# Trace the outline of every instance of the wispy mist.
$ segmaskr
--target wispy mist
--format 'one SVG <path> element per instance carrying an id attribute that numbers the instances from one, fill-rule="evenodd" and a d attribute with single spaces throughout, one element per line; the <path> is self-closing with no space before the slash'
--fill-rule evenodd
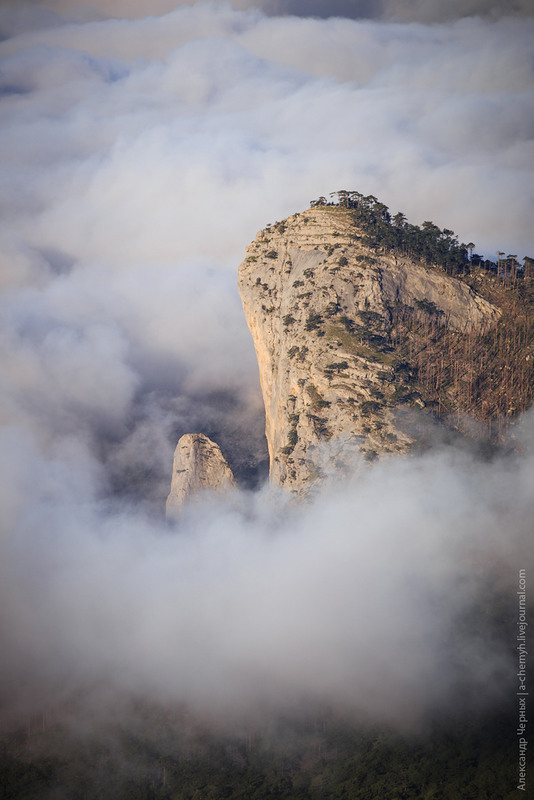
<path id="1" fill-rule="evenodd" d="M 453 452 L 374 467 L 342 487 L 332 487 L 303 509 L 285 508 L 266 491 L 237 493 L 231 502 L 194 507 L 175 530 L 161 523 L 175 442 L 185 432 L 202 431 L 214 437 L 248 486 L 264 476 L 263 415 L 254 353 L 236 289 L 236 269 L 257 229 L 306 207 L 310 199 L 343 187 L 373 194 L 417 223 L 430 218 L 491 255 L 498 249 L 533 256 L 533 21 L 503 15 L 503 5 L 467 6 L 442 20 L 442 5 L 383 3 L 379 13 L 362 3 L 286 3 L 153 3 L 148 17 L 145 3 L 58 2 L 2 5 L 0 56 L 0 241 L 1 607 L 6 714 L 107 679 L 120 688 L 212 707 L 282 705 L 305 695 L 386 720 L 419 719 L 448 702 L 460 685 L 477 684 L 497 693 L 505 653 L 493 640 L 458 634 L 458 623 L 479 603 L 489 576 L 507 586 L 519 558 L 528 559 L 532 454 L 528 447 L 516 462 L 477 463 Z"/>
<path id="2" fill-rule="evenodd" d="M 509 649 L 493 626 L 487 598 L 513 596 L 518 564 L 528 570 L 532 561 L 531 533 L 534 454 L 530 448 L 520 457 L 483 464 L 455 449 L 378 464 L 348 482 L 331 486 L 305 507 L 286 506 L 269 493 L 233 495 L 225 501 L 206 501 L 191 507 L 177 526 L 170 529 L 126 508 L 101 504 L 91 498 L 96 476 L 81 469 L 76 452 L 66 453 L 45 465 L 29 447 L 19 449 L 19 471 L 32 475 L 35 489 L 11 511 L 12 533 L 3 539 L 1 616 L 6 636 L 2 659 L 8 681 L 8 712 L 31 700 L 37 708 L 46 708 L 84 688 L 104 685 L 170 702 L 185 702 L 191 709 L 228 718 L 291 708 L 303 700 L 329 705 L 357 719 L 373 719 L 403 726 L 424 722 L 459 700 L 464 710 L 482 707 L 503 696 L 511 676 Z M 532 418 L 523 421 L 532 434 Z"/>

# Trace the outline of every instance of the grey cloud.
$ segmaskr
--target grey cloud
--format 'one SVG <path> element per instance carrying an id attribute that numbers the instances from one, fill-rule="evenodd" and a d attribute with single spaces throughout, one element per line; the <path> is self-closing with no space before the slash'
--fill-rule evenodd
<path id="1" fill-rule="evenodd" d="M 266 13 L 272 15 L 291 15 L 305 17 L 327 18 L 332 17 L 363 18 L 376 18 L 381 16 L 383 12 L 383 3 L 379 0 L 375 2 L 371 0 L 332 0 L 328 2 L 324 0 L 260 0 L 256 3 L 248 3 L 244 0 L 238 0 L 233 4 L 237 7 L 259 6 Z"/>
<path id="2" fill-rule="evenodd" d="M 412 22 L 433 23 L 474 16 L 496 19 L 506 16 L 532 16 L 534 9 L 531 0 L 454 0 L 444 3 L 433 0 L 381 0 L 374 2 L 367 0 L 263 0 L 259 5 L 268 14 L 291 14 L 299 16 L 313 16 L 323 18 L 338 16 L 356 19 L 365 18 L 393 19 Z"/>
<path id="3" fill-rule="evenodd" d="M 268 15 L 275 16 L 292 15 L 300 17 L 397 20 L 410 22 L 435 23 L 476 16 L 493 20 L 508 16 L 532 16 L 534 12 L 532 0 L 451 0 L 444 4 L 436 0 L 353 0 L 229 0 L 211 0 L 210 6 L 231 6 L 239 10 L 259 10 Z M 57 14 L 76 21 L 110 17 L 126 18 L 138 18 L 147 16 L 145 0 L 43 0 L 32 2 L 7 4 L 12 8 L 9 20 L 11 30 L 18 30 L 29 24 L 40 26 L 57 24 Z M 150 9 L 151 15 L 164 15 L 178 7 L 191 4 L 191 0 L 153 0 Z M 32 6 L 39 8 L 39 14 L 31 13 Z"/>
<path id="4" fill-rule="evenodd" d="M 44 490 L 27 499 L 14 524 L 16 536 L 3 544 L 2 621 L 8 646 L 3 650 L 12 712 L 22 701 L 9 662 L 34 663 L 31 684 L 45 706 L 53 697 L 107 680 L 117 688 L 140 693 L 151 690 L 156 698 L 188 703 L 193 710 L 224 715 L 256 714 L 266 704 L 276 712 L 300 699 L 330 704 L 349 715 L 366 716 L 404 727 L 423 723 L 469 689 L 474 700 L 470 710 L 495 700 L 507 686 L 508 659 L 506 646 L 485 623 L 481 607 L 489 586 L 505 599 L 513 596 L 518 565 L 528 569 L 533 564 L 530 546 L 532 452 L 517 462 L 485 464 L 452 452 L 381 464 L 345 486 L 333 487 L 306 508 L 280 508 L 280 500 L 263 495 L 192 507 L 174 534 L 165 531 L 139 513 L 103 511 L 96 502 L 70 503 L 69 466 L 69 452 L 46 464 L 30 451 L 33 474 Z M 477 630 L 465 630 L 465 618 L 480 613 Z"/>
<path id="5" fill-rule="evenodd" d="M 419 21 L 425 23 L 434 23 L 475 16 L 492 19 L 497 19 L 510 16 L 527 17 L 534 15 L 534 7 L 531 0 L 454 0 L 445 4 L 437 2 L 426 2 L 426 0 L 386 0 L 384 13 L 387 17 L 410 21 Z"/>
<path id="6" fill-rule="evenodd" d="M 258 197 L 252 175 L 275 179 L 262 192 L 276 198 L 271 215 L 283 216 L 329 188 L 349 183 L 379 195 L 395 210 L 399 208 L 418 221 L 429 215 L 490 251 L 519 247 L 527 255 L 530 239 L 525 222 L 530 213 L 531 94 L 533 81 L 530 54 L 531 23 L 503 22 L 497 25 L 474 20 L 437 27 L 313 20 L 248 18 L 226 8 L 206 16 L 206 6 L 182 9 L 160 21 L 144 21 L 101 23 L 95 28 L 78 25 L 37 37 L 57 48 L 57 37 L 89 51 L 101 72 L 93 68 L 84 80 L 66 80 L 61 95 L 42 89 L 52 108 L 63 102 L 65 120 L 40 120 L 47 157 L 66 162 L 75 143 L 66 191 L 88 190 L 86 208 L 74 221 L 71 235 L 92 245 L 108 230 L 113 236 L 113 248 L 130 246 L 144 257 L 154 257 L 169 240 L 174 218 L 183 220 L 182 236 L 191 238 L 191 252 L 198 252 L 198 208 L 188 221 L 187 216 L 197 203 L 207 210 L 204 217 L 237 253 L 237 238 L 222 216 L 220 199 L 232 181 L 241 180 L 242 207 L 236 217 L 251 219 L 240 240 L 247 241 L 264 221 L 260 213 L 251 216 Z M 163 234 L 155 247 L 147 229 L 131 224 L 141 207 L 164 194 L 170 198 L 152 222 Z M 28 137 L 28 126 L 7 131 L 11 148 L 20 148 L 20 162 L 36 156 L 23 146 Z M 113 51 L 127 53 L 126 75 L 119 81 L 106 80 Z M 23 77 L 33 38 L 4 42 L 7 51 L 25 47 L 17 57 Z M 295 148 L 290 193 L 282 190 L 286 147 Z M 49 236 L 63 217 L 62 205 L 47 208 L 43 224 Z M 40 177 L 32 169 L 31 186 L 16 203 L 35 204 Z M 99 210 L 108 210 L 113 227 L 97 225 Z M 194 189 L 205 176 L 214 186 L 199 196 Z M 467 202 L 464 186 L 475 187 L 478 203 Z M 210 36 L 217 36 L 218 59 L 215 67 Z M 36 106 L 32 95 L 26 99 L 29 115 Z M 144 69 L 132 59 L 150 58 Z M 509 243 L 496 239 L 510 229 Z M 199 29 L 206 25 L 207 35 L 199 38 Z M 159 49 L 166 63 L 154 58 Z M 140 103 L 133 112 L 131 103 L 134 98 Z M 135 163 L 144 164 L 142 176 Z M 14 160 L 13 170 L 24 168 Z"/>
<path id="7" fill-rule="evenodd" d="M 532 255 L 532 21 L 468 19 L 436 26 L 268 16 L 218 3 L 162 6 L 145 20 L 138 5 L 128 4 L 131 19 L 108 19 L 71 4 L 54 4 L 55 18 L 4 15 L 9 38 L 0 43 L 4 92 L 0 104 L 2 247 L 0 349 L 2 448 L 2 611 L 5 669 L 18 709 L 17 675 L 24 673 L 37 694 L 109 677 L 120 685 L 202 703 L 230 698 L 259 703 L 262 685 L 279 702 L 301 691 L 366 710 L 365 692 L 375 693 L 380 668 L 391 683 L 390 708 L 376 709 L 380 717 L 398 719 L 411 701 L 417 717 L 453 696 L 463 665 L 473 681 L 482 658 L 493 653 L 484 681 L 492 691 L 503 662 L 500 644 L 464 641 L 452 657 L 443 650 L 457 618 L 477 604 L 493 563 L 515 571 L 531 512 L 528 488 L 533 469 L 528 453 L 519 466 L 436 459 L 382 465 L 342 494 L 333 489 L 307 509 L 288 511 L 286 522 L 266 495 L 241 493 L 228 505 L 196 507 L 173 534 L 160 523 L 175 442 L 182 433 L 199 429 L 215 437 L 242 474 L 265 457 L 257 367 L 236 287 L 236 269 L 257 230 L 306 206 L 310 199 L 345 186 L 374 194 L 416 222 L 431 218 L 489 253 L 499 248 Z M 414 688 L 422 672 L 440 668 L 447 677 L 436 700 Z M 382 662 L 380 630 L 391 644 L 392 662 Z M 469 570 L 477 555 L 490 566 L 480 574 Z"/>

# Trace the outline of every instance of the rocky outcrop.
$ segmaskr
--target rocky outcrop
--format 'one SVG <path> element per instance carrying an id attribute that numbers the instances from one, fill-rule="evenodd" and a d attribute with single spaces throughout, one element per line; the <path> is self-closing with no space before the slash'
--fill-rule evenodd
<path id="1" fill-rule="evenodd" d="M 312 208 L 260 232 L 247 250 L 247 256 L 239 269 L 239 288 L 249 329 L 255 344 L 266 415 L 266 433 L 269 450 L 271 481 L 297 492 L 306 491 L 314 481 L 359 454 L 369 459 L 386 452 L 401 453 L 412 445 L 412 436 L 398 422 L 396 411 L 410 368 L 395 347 L 395 324 L 400 310 L 431 317 L 435 325 L 446 325 L 450 330 L 482 332 L 495 322 L 500 312 L 465 284 L 440 271 L 390 253 L 379 253 L 362 244 L 364 232 L 356 227 L 351 211 L 335 206 Z M 424 399 L 411 391 L 411 405 L 424 406 Z"/>
<path id="2" fill-rule="evenodd" d="M 202 491 L 208 490 L 223 491 L 234 486 L 234 477 L 218 445 L 202 433 L 182 435 L 177 445 L 174 456 L 171 490 L 166 503 L 166 515 L 168 519 L 175 519 L 179 514 L 185 502 Z"/>

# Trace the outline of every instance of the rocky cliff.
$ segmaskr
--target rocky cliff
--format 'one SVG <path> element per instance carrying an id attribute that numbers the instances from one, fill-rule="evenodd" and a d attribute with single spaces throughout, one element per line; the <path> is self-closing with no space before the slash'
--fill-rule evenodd
<path id="1" fill-rule="evenodd" d="M 171 520 L 176 518 L 187 500 L 204 490 L 224 491 L 234 486 L 234 477 L 218 445 L 203 434 L 195 433 L 182 436 L 177 445 L 174 456 L 171 488 L 166 505 L 166 517 Z"/>
<path id="2" fill-rule="evenodd" d="M 397 411 L 400 403 L 423 409 L 429 399 L 417 388 L 416 365 L 409 360 L 409 345 L 422 336 L 433 336 L 440 328 L 462 335 L 480 336 L 495 324 L 501 312 L 465 283 L 415 260 L 365 245 L 365 231 L 358 227 L 350 210 L 337 206 L 317 206 L 259 232 L 239 270 L 239 288 L 247 321 L 256 349 L 265 407 L 271 481 L 297 492 L 306 491 L 314 481 L 358 454 L 371 459 L 382 453 L 401 453 L 410 448 L 413 438 L 400 421 Z"/>

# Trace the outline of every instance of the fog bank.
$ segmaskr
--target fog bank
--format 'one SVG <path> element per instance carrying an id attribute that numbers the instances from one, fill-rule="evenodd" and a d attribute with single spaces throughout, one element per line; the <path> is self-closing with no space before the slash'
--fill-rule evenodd
<path id="1" fill-rule="evenodd" d="M 177 525 L 169 528 L 127 507 L 100 503 L 91 498 L 99 479 L 64 454 L 52 463 L 40 461 L 28 442 L 18 443 L 19 471 L 32 477 L 39 490 L 24 498 L 11 494 L 10 531 L 3 534 L 0 584 L 3 631 L 4 715 L 50 708 L 88 690 L 95 710 L 102 686 L 164 702 L 185 703 L 190 710 L 224 719 L 286 711 L 301 702 L 326 704 L 355 720 L 371 719 L 405 728 L 431 720 L 455 707 L 465 713 L 487 708 L 507 694 L 513 677 L 513 652 L 503 634 L 496 599 L 513 613 L 518 570 L 532 567 L 531 523 L 534 509 L 531 487 L 534 474 L 532 414 L 523 421 L 522 440 L 531 439 L 522 456 L 483 462 L 453 448 L 373 465 L 346 482 L 336 482 L 304 506 L 287 505 L 273 492 L 235 493 L 226 500 L 206 498 L 189 508 Z"/>
<path id="2" fill-rule="evenodd" d="M 471 619 L 490 585 L 510 592 L 517 570 L 531 560 L 532 482 L 531 416 L 516 433 L 524 449 L 517 462 L 477 463 L 468 455 L 450 451 L 378 465 L 295 510 L 261 488 L 266 454 L 256 360 L 236 288 L 236 269 L 257 229 L 307 207 L 311 199 L 343 187 L 373 194 L 417 224 L 429 218 L 492 257 L 497 250 L 533 256 L 533 23 L 525 3 L 504 16 L 502 5 L 447 5 L 446 20 L 438 4 L 382 4 L 378 15 L 366 3 L 328 5 L 351 18 L 327 17 L 322 3 L 154 3 L 104 3 L 57 2 L 2 5 L 0 12 L 0 376 L 1 615 L 4 718 L 11 720 L 104 681 L 119 690 L 216 709 L 281 708 L 303 696 L 401 725 L 433 715 L 474 684 L 481 698 L 498 697 L 507 670 L 505 649 L 489 633 L 461 632 L 457 621 Z M 183 433 L 196 431 L 212 436 L 248 487 L 226 504 L 214 501 L 190 510 L 175 531 L 162 522 L 174 446 Z"/>

